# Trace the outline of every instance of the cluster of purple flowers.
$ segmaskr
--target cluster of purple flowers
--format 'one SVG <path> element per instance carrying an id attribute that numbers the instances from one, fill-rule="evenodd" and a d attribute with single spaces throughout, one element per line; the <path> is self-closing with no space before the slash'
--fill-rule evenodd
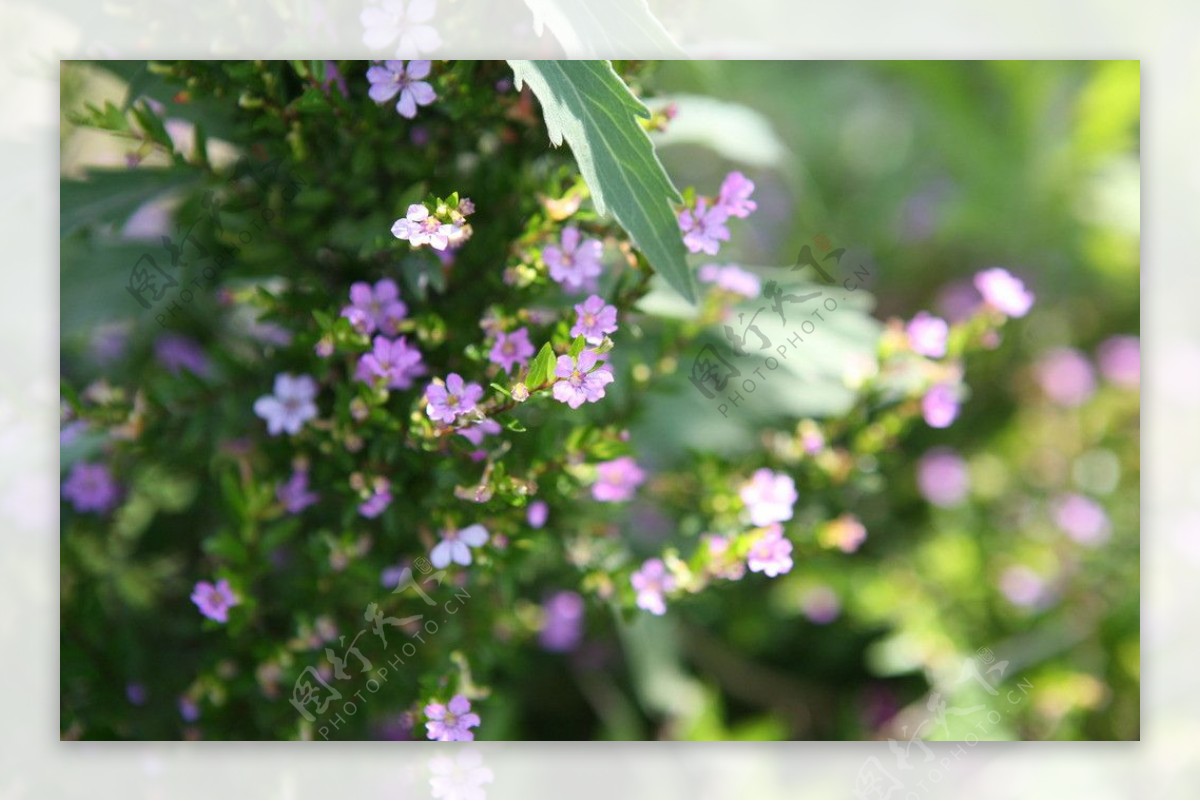
<path id="1" fill-rule="evenodd" d="M 730 239 L 727 223 L 730 217 L 745 218 L 758 207 L 750 197 L 754 189 L 754 183 L 739 172 L 730 172 L 723 181 L 715 201 L 699 195 L 692 205 L 684 208 L 677 215 L 685 246 L 693 253 L 703 252 L 714 256 L 720 248 L 720 243 Z"/>
<path id="2" fill-rule="evenodd" d="M 470 238 L 473 229 L 466 221 L 466 217 L 474 212 L 474 203 L 465 197 L 453 208 L 440 203 L 433 213 L 424 203 L 410 204 L 405 216 L 395 221 L 391 229 L 392 234 L 399 239 L 408 241 L 414 248 L 427 245 L 437 251 L 455 250 Z"/>

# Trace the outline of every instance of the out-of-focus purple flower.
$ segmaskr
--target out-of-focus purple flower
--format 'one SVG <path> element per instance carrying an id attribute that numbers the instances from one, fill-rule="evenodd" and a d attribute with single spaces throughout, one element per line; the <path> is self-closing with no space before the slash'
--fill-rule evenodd
<path id="1" fill-rule="evenodd" d="M 1106 541 L 1111 535 L 1111 525 L 1108 517 L 1102 506 L 1093 500 L 1082 495 L 1072 493 L 1060 498 L 1053 505 L 1053 515 L 1056 525 L 1073 540 L 1083 545 L 1097 545 Z"/>
<path id="2" fill-rule="evenodd" d="M 655 615 L 665 615 L 666 608 L 664 594 L 674 590 L 677 585 L 676 579 L 667 570 L 662 560 L 657 558 L 653 558 L 644 562 L 641 568 L 631 575 L 631 583 L 636 593 L 636 606 Z"/>
<path id="3" fill-rule="evenodd" d="M 624 502 L 632 499 L 637 489 L 645 480 L 645 474 L 632 457 L 625 456 L 596 464 L 597 478 L 591 489 L 592 495 L 595 500 L 603 502 Z"/>
<path id="4" fill-rule="evenodd" d="M 309 490 L 309 481 L 307 471 L 296 469 L 288 480 L 277 485 L 276 496 L 278 500 L 290 514 L 297 514 L 318 501 L 319 496 Z"/>
<path id="5" fill-rule="evenodd" d="M 937 384 L 930 388 L 924 396 L 921 403 L 923 416 L 929 426 L 935 428 L 945 428 L 950 426 L 957 417 L 959 412 L 959 403 L 957 393 L 953 386 L 944 384 Z"/>
<path id="6" fill-rule="evenodd" d="M 596 286 L 596 280 L 602 272 L 601 260 L 603 249 L 601 242 L 593 238 L 582 238 L 577 227 L 569 225 L 563 229 L 559 245 L 546 245 L 542 251 L 542 257 L 548 268 L 550 277 L 569 291 L 576 292 L 584 290 L 593 291 Z"/>
<path id="7" fill-rule="evenodd" d="M 1023 282 L 1003 268 L 996 267 L 979 272 L 974 278 L 974 283 L 986 304 L 1007 316 L 1019 318 L 1025 316 L 1032 306 L 1035 299 L 1034 294 L 1026 289 Z"/>
<path id="8" fill-rule="evenodd" d="M 1095 376 L 1091 363 L 1080 351 L 1069 348 L 1058 348 L 1048 352 L 1039 360 L 1035 367 L 1035 374 L 1039 384 L 1045 393 L 1053 402 L 1066 407 L 1073 407 L 1081 405 L 1093 395 L 1095 390 Z"/>
<path id="9" fill-rule="evenodd" d="M 1101 372 L 1105 379 L 1118 386 L 1135 389 L 1140 383 L 1140 341 L 1137 336 L 1119 335 L 1107 339 L 1097 348 L 1097 358 Z"/>
<path id="10" fill-rule="evenodd" d="M 380 580 L 381 586 L 394 588 L 397 587 L 402 579 L 408 566 L 404 564 L 399 564 L 387 567 L 380 573 Z"/>
<path id="11" fill-rule="evenodd" d="M 586 402 L 595 402 L 605 397 L 605 386 L 614 380 L 611 370 L 606 364 L 597 365 L 599 357 L 593 350 L 583 350 L 576 359 L 566 355 L 558 356 L 554 373 L 558 380 L 554 383 L 552 391 L 554 398 L 574 409 Z"/>
<path id="12" fill-rule="evenodd" d="M 343 97 L 349 97 L 349 91 L 345 79 L 335 61 L 325 60 L 323 65 L 324 67 L 324 79 L 321 86 L 328 95 L 331 87 L 336 87 Z"/>
<path id="13" fill-rule="evenodd" d="M 361 516 L 371 519 L 378 517 L 389 507 L 393 499 L 388 481 L 383 480 L 376 481 L 371 497 L 359 505 L 358 510 Z"/>
<path id="14" fill-rule="evenodd" d="M 545 524 L 548 518 L 549 508 L 548 504 L 544 501 L 540 500 L 536 500 L 528 505 L 526 517 L 528 524 L 535 529 L 541 529 Z"/>
<path id="15" fill-rule="evenodd" d="M 540 644 L 546 650 L 554 652 L 568 652 L 575 649 L 581 640 L 585 607 L 582 597 L 578 593 L 567 591 L 560 591 L 551 596 L 543 606 L 544 618 L 539 637 Z"/>
<path id="16" fill-rule="evenodd" d="M 87 421 L 83 420 L 75 420 L 62 427 L 60 431 L 60 449 L 69 447 L 79 440 L 80 437 L 88 431 L 89 425 Z"/>
<path id="17" fill-rule="evenodd" d="M 79 462 L 74 465 L 68 477 L 62 486 L 62 496 L 71 502 L 77 512 L 93 512 L 104 514 L 115 506 L 119 498 L 120 490 L 107 466 L 103 464 L 95 464 Z"/>
<path id="18" fill-rule="evenodd" d="M 392 279 L 382 279 L 375 284 L 373 289 L 367 282 L 355 282 L 350 289 L 351 304 L 342 309 L 341 316 L 349 319 L 353 327 L 362 334 L 369 335 L 379 331 L 390 336 L 396 333 L 398 324 L 407 316 L 407 306 L 399 299 L 399 289 Z"/>
<path id="19" fill-rule="evenodd" d="M 977 310 L 982 302 L 982 297 L 971 281 L 965 280 L 959 280 L 945 286 L 939 291 L 936 301 L 936 306 L 942 316 L 952 324 L 962 322 L 971 317 Z"/>
<path id="20" fill-rule="evenodd" d="M 89 348 L 92 358 L 101 365 L 107 365 L 121 358 L 125 353 L 127 349 L 132 326 L 127 322 L 103 323 L 92 331 L 89 344 Z"/>
<path id="21" fill-rule="evenodd" d="M 272 437 L 285 431 L 289 434 L 297 434 L 308 420 L 316 416 L 318 412 L 314 399 L 317 393 L 317 385 L 313 378 L 307 375 L 294 376 L 288 373 L 277 374 L 274 384 L 274 394 L 260 397 L 254 404 L 254 413 L 267 422 L 268 432 Z"/>
<path id="22" fill-rule="evenodd" d="M 478 715 L 472 712 L 469 700 L 464 695 L 454 695 L 446 705 L 435 702 L 428 704 L 424 709 L 428 739 L 436 741 L 474 741 L 474 733 L 469 730 L 480 725 L 481 721 Z"/>
<path id="23" fill-rule="evenodd" d="M 483 420 L 476 424 L 459 429 L 457 433 L 465 438 L 477 447 L 481 446 L 485 436 L 490 436 L 498 434 L 503 430 L 500 424 L 494 420 L 489 418 Z"/>
<path id="24" fill-rule="evenodd" d="M 437 49 L 443 43 L 436 30 L 428 23 L 433 18 L 436 8 L 436 0 L 382 0 L 378 4 L 366 6 L 359 16 L 364 29 L 363 42 L 369 49 L 378 50 L 396 43 L 396 55 L 401 58 L 412 58 Z"/>
<path id="25" fill-rule="evenodd" d="M 801 598 L 801 609 L 806 618 L 817 625 L 826 625 L 837 619 L 841 610 L 840 600 L 836 592 L 827 585 L 818 585 L 806 591 Z"/>
<path id="26" fill-rule="evenodd" d="M 429 417 L 436 422 L 451 423 L 459 416 L 472 412 L 483 395 L 483 388 L 477 383 L 465 383 L 461 376 L 456 373 L 452 373 L 447 376 L 445 383 L 431 383 L 425 393 L 428 403 L 426 410 Z"/>
<path id="27" fill-rule="evenodd" d="M 822 527 L 818 535 L 819 542 L 825 547 L 836 548 L 844 553 L 855 553 L 867 537 L 867 530 L 858 518 L 852 514 L 846 513 L 827 523 Z"/>
<path id="28" fill-rule="evenodd" d="M 1006 569 L 1002 574 L 999 582 L 1001 591 L 1013 605 L 1027 608 L 1043 606 L 1047 598 L 1047 585 L 1045 580 L 1038 574 L 1026 566 L 1018 565 Z"/>
<path id="29" fill-rule="evenodd" d="M 707 264 L 700 267 L 697 274 L 698 280 L 704 283 L 715 284 L 720 290 L 747 298 L 757 298 L 761 293 L 762 285 L 758 276 L 733 264 L 725 265 Z"/>
<path id="30" fill-rule="evenodd" d="M 146 688 L 143 684 L 136 682 L 129 682 L 126 687 L 126 694 L 127 698 L 133 705 L 140 706 L 145 704 L 148 696 Z"/>
<path id="31" fill-rule="evenodd" d="M 364 383 L 373 384 L 378 379 L 386 379 L 386 387 L 393 389 L 407 389 L 412 386 L 414 379 L 426 373 L 421 354 L 417 348 L 409 345 L 405 336 L 393 341 L 378 335 L 373 342 L 373 350 L 365 354 L 361 357 L 356 370 L 356 378 Z"/>
<path id="32" fill-rule="evenodd" d="M 530 340 L 527 328 L 521 327 L 509 333 L 497 332 L 494 344 L 488 356 L 490 362 L 501 367 L 510 374 L 516 365 L 525 366 L 534 354 L 535 350 Z"/>
<path id="33" fill-rule="evenodd" d="M 227 623 L 229 609 L 240 604 L 226 579 L 221 579 L 214 585 L 205 581 L 198 581 L 190 598 L 202 614 L 206 617 L 220 623 Z"/>
<path id="34" fill-rule="evenodd" d="M 757 209 L 757 204 L 750 197 L 754 190 L 755 186 L 754 182 L 748 179 L 740 172 L 735 171 L 728 174 L 722 183 L 716 203 L 716 207 L 722 210 L 729 216 L 744 218 Z"/>
<path id="35" fill-rule="evenodd" d="M 178 707 L 181 717 L 185 722 L 192 723 L 199 719 L 200 715 L 200 709 L 196 702 L 192 699 L 186 696 L 181 696 L 178 700 Z"/>
<path id="36" fill-rule="evenodd" d="M 786 521 L 792 518 L 794 505 L 799 498 L 792 477 L 782 473 L 776 473 L 766 468 L 759 468 L 739 490 L 739 495 L 748 510 L 751 521 L 755 526 L 766 526 L 772 523 Z"/>
<path id="37" fill-rule="evenodd" d="M 570 331 L 571 337 L 583 336 L 589 344 L 598 345 L 602 343 L 606 335 L 614 332 L 618 329 L 617 322 L 617 309 L 613 306 L 605 303 L 604 299 L 597 295 L 590 295 L 583 303 L 574 305 L 577 316 L 576 322 Z"/>
<path id="38" fill-rule="evenodd" d="M 461 237 L 461 227 L 446 223 L 431 214 L 425 204 L 411 204 L 406 212 L 406 216 L 395 221 L 391 229 L 392 234 L 399 239 L 406 240 L 414 247 L 428 245 L 437 251 L 444 251 L 452 245 L 452 240 L 458 242 Z"/>
<path id="39" fill-rule="evenodd" d="M 400 97 L 396 105 L 397 113 L 408 119 L 415 118 L 419 106 L 428 106 L 438 97 L 432 86 L 424 80 L 430 74 L 431 62 L 427 60 L 411 60 L 406 68 L 404 60 L 389 60 L 380 65 L 371 66 L 367 72 L 367 78 L 371 85 L 368 93 L 371 99 L 379 104 L 388 102 L 399 93 Z"/>
<path id="40" fill-rule="evenodd" d="M 441 535 L 441 541 L 430 551 L 430 561 L 437 569 L 443 569 L 454 563 L 468 567 L 472 562 L 471 548 L 482 547 L 490 539 L 487 531 L 481 524 L 474 524 L 460 530 L 444 530 Z"/>
<path id="41" fill-rule="evenodd" d="M 793 548 L 792 544 L 783 534 L 782 526 L 778 523 L 772 523 L 753 542 L 747 555 L 747 566 L 753 572 L 760 572 L 769 577 L 773 577 L 790 572 L 793 566 L 791 555 Z"/>
<path id="42" fill-rule="evenodd" d="M 969 490 L 969 476 L 967 464 L 956 452 L 948 448 L 938 447 L 927 451 L 919 460 L 917 466 L 917 483 L 920 493 L 929 502 L 940 507 L 952 507 L 961 503 L 966 497 Z"/>
<path id="43" fill-rule="evenodd" d="M 704 536 L 703 540 L 707 548 L 708 556 L 707 570 L 714 576 L 731 580 L 739 580 L 744 577 L 746 569 L 745 562 L 735 558 L 731 546 L 731 540 L 727 537 L 709 534 Z"/>
<path id="44" fill-rule="evenodd" d="M 825 447 L 826 442 L 823 434 L 818 426 L 813 421 L 805 421 L 800 428 L 800 439 L 802 447 L 805 453 L 809 455 L 814 455 L 821 452 Z"/>
<path id="45" fill-rule="evenodd" d="M 719 206 L 711 206 L 706 198 L 698 197 L 693 208 L 685 208 L 678 213 L 678 221 L 685 245 L 691 253 L 703 252 L 714 256 L 719 250 L 720 242 L 730 240 L 730 234 L 726 225 L 729 215 L 728 211 Z"/>
<path id="46" fill-rule="evenodd" d="M 906 330 L 909 346 L 914 352 L 927 357 L 940 358 L 946 355 L 949 327 L 945 320 L 934 316 L 924 311 L 919 311 L 907 325 Z"/>

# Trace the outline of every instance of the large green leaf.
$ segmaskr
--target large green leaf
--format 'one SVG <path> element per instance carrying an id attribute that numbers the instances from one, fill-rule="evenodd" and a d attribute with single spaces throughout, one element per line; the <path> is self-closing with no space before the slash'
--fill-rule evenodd
<path id="1" fill-rule="evenodd" d="M 60 184 L 60 235 L 64 237 L 86 226 L 98 223 L 121 225 L 143 204 L 167 191 L 199 183 L 199 174 L 191 169 L 170 167 L 162 168 L 95 169 L 87 172 L 86 180 L 63 179 Z"/>
<path id="2" fill-rule="evenodd" d="M 650 10 L 645 0 L 607 0 L 603 4 L 588 0 L 524 0 L 534 16 L 535 32 L 541 37 L 544 26 L 549 28 L 568 56 L 582 58 L 606 55 L 612 58 L 639 58 L 650 52 L 665 58 L 686 58 L 685 54 Z"/>
<path id="3" fill-rule="evenodd" d="M 650 115 L 645 107 L 629 90 L 607 61 L 510 61 L 518 88 L 527 83 L 540 101 L 552 143 L 560 146 L 565 137 L 571 148 L 599 212 L 612 214 L 655 270 L 690 303 L 695 301 L 695 287 L 672 204 L 681 199 L 658 159 L 648 135 L 636 119 Z"/>

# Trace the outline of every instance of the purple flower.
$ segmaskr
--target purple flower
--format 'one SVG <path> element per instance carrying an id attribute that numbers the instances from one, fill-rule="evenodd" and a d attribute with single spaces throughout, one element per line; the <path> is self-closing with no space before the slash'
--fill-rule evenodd
<path id="1" fill-rule="evenodd" d="M 103 464 L 80 463 L 74 465 L 68 477 L 62 486 L 62 496 L 71 502 L 77 512 L 94 512 L 102 514 L 107 512 L 116 505 L 119 497 L 119 487 L 113 478 L 108 468 Z"/>
<path id="2" fill-rule="evenodd" d="M 220 623 L 226 623 L 228 619 L 228 610 L 239 604 L 227 580 L 221 579 L 214 585 L 205 581 L 196 582 L 191 598 L 204 616 Z"/>
<path id="3" fill-rule="evenodd" d="M 185 369 L 200 377 L 207 377 L 211 371 L 211 364 L 196 340 L 176 334 L 164 334 L 155 341 L 155 355 L 160 364 L 174 375 L 178 375 L 181 370 Z"/>
<path id="4" fill-rule="evenodd" d="M 367 72 L 367 78 L 371 85 L 368 93 L 371 99 L 379 104 L 387 102 L 399 93 L 400 97 L 396 105 L 396 109 L 400 115 L 408 119 L 415 118 L 419 106 L 428 106 L 438 97 L 431 85 L 423 80 L 430 74 L 431 62 L 427 60 L 411 60 L 406 69 L 404 61 L 396 60 L 388 60 L 381 65 L 371 66 Z"/>
<path id="5" fill-rule="evenodd" d="M 1140 340 L 1137 336 L 1120 335 L 1108 338 L 1098 346 L 1097 357 L 1101 372 L 1105 379 L 1118 386 L 1135 389 L 1140 384 Z"/>
<path id="6" fill-rule="evenodd" d="M 582 303 L 574 306 L 578 319 L 570 331 L 571 337 L 583 336 L 589 344 L 597 345 L 601 344 L 607 334 L 617 331 L 617 310 L 614 306 L 606 304 L 603 298 L 597 295 L 591 295 Z"/>
<path id="7" fill-rule="evenodd" d="M 454 563 L 464 566 L 469 566 L 472 562 L 472 556 L 470 548 L 482 547 L 488 540 L 489 536 L 487 531 L 482 525 L 474 524 L 460 530 L 443 530 L 442 539 L 430 552 L 430 561 L 437 569 L 443 569 Z"/>
<path id="8" fill-rule="evenodd" d="M 719 206 L 709 208 L 709 201 L 705 198 L 701 197 L 696 199 L 694 208 L 685 208 L 678 213 L 678 221 L 682 232 L 685 245 L 691 253 L 703 252 L 713 256 L 718 252 L 721 241 L 729 241 L 730 235 L 725 224 L 729 216 L 729 212 Z"/>
<path id="9" fill-rule="evenodd" d="M 126 687 L 126 698 L 133 704 L 137 706 L 144 705 L 148 697 L 148 694 L 145 686 L 138 682 L 129 682 Z"/>
<path id="10" fill-rule="evenodd" d="M 363 42 L 369 49 L 378 50 L 397 42 L 396 54 L 401 57 L 410 57 L 436 50 L 442 43 L 439 35 L 433 27 L 427 24 L 433 17 L 436 9 L 436 0 L 383 0 L 379 5 L 369 5 L 360 13 L 360 21 L 364 28 Z"/>
<path id="11" fill-rule="evenodd" d="M 714 284 L 723 291 L 748 298 L 758 297 L 761 293 L 761 282 L 757 275 L 732 264 L 723 266 L 715 264 L 708 264 L 700 267 L 696 276 L 701 282 Z"/>
<path id="12" fill-rule="evenodd" d="M 185 722 L 192 723 L 199 719 L 200 715 L 200 709 L 196 702 L 187 696 L 181 696 L 178 700 L 178 707 L 181 717 Z"/>
<path id="13" fill-rule="evenodd" d="M 568 652 L 574 650 L 581 640 L 585 607 L 582 597 L 578 593 L 567 591 L 560 591 L 551 596 L 543 606 L 544 617 L 538 641 L 545 650 L 555 652 Z"/>
<path id="14" fill-rule="evenodd" d="M 934 428 L 948 428 L 958 416 L 959 404 L 956 391 L 952 385 L 938 384 L 930 388 L 923 398 L 921 403 L 923 416 L 927 424 Z"/>
<path id="15" fill-rule="evenodd" d="M 626 456 L 597 464 L 597 479 L 591 489 L 593 499 L 604 502 L 623 502 L 632 499 L 636 490 L 645 481 L 645 474 L 632 457 Z"/>
<path id="16" fill-rule="evenodd" d="M 780 473 L 776 473 L 766 468 L 761 468 L 752 475 L 751 479 L 740 487 L 739 495 L 749 512 L 751 522 L 756 526 L 766 526 L 772 523 L 790 520 L 793 514 L 793 507 L 798 499 L 796 488 L 793 480 L 790 476 Z"/>
<path id="17" fill-rule="evenodd" d="M 713 576 L 733 580 L 739 580 L 745 576 L 746 565 L 740 560 L 736 559 L 731 549 L 732 541 L 727 537 L 709 534 L 704 536 L 708 558 L 707 569 Z"/>
<path id="18" fill-rule="evenodd" d="M 675 578 L 668 572 L 662 559 L 653 558 L 644 562 L 641 568 L 631 575 L 631 583 L 637 595 L 636 606 L 655 615 L 664 615 L 666 610 L 664 594 L 673 591 L 677 585 Z"/>
<path id="19" fill-rule="evenodd" d="M 459 416 L 474 411 L 477 403 L 482 397 L 484 389 L 477 383 L 464 383 L 462 377 L 456 373 L 450 373 L 443 384 L 438 382 L 431 383 L 425 393 L 428 403 L 426 410 L 429 417 L 436 422 L 451 423 Z"/>
<path id="20" fill-rule="evenodd" d="M 297 514 L 309 506 L 317 502 L 319 495 L 309 491 L 308 473 L 304 470 L 294 470 L 288 481 L 278 484 L 276 491 L 276 496 L 278 500 L 290 514 Z"/>
<path id="21" fill-rule="evenodd" d="M 917 485 L 922 496 L 932 504 L 943 507 L 952 507 L 961 503 L 966 497 L 969 490 L 969 477 L 966 462 L 953 450 L 946 448 L 934 448 L 924 454 L 917 463 Z"/>
<path id="22" fill-rule="evenodd" d="M 574 226 L 568 226 L 562 230 L 560 245 L 548 245 L 542 249 L 542 257 L 549 269 L 550 277 L 571 292 L 594 289 L 598 277 L 602 271 L 601 257 L 603 248 L 599 240 L 592 238 L 581 239 L 579 229 Z"/>
<path id="23" fill-rule="evenodd" d="M 559 356 L 556 363 L 555 374 L 558 379 L 553 386 L 552 392 L 555 399 L 566 404 L 574 410 L 585 402 L 595 402 L 605 396 L 605 386 L 615 380 L 608 365 L 602 365 L 597 368 L 598 356 L 594 351 L 586 350 L 580 353 L 577 359 L 566 355 Z"/>
<path id="24" fill-rule="evenodd" d="M 867 531 L 864 526 L 854 515 L 844 514 L 822 526 L 818 534 L 818 541 L 823 547 L 836 548 L 845 553 L 854 553 L 867 538 Z"/>
<path id="25" fill-rule="evenodd" d="M 728 174 L 722 183 L 717 200 L 716 207 L 724 211 L 730 216 L 744 218 L 757 209 L 757 204 L 749 198 L 755 187 L 754 182 L 746 178 L 741 172 L 736 171 Z"/>
<path id="26" fill-rule="evenodd" d="M 397 238 L 409 241 L 413 247 L 428 245 L 438 251 L 444 251 L 451 246 L 453 238 L 456 242 L 462 237 L 461 227 L 446 223 L 431 214 L 425 204 L 411 204 L 408 209 L 405 217 L 395 221 L 391 229 L 392 234 Z"/>
<path id="27" fill-rule="evenodd" d="M 978 273 L 974 278 L 975 286 L 983 297 L 985 303 L 1000 312 L 1010 317 L 1024 317 L 1033 304 L 1035 296 L 1025 288 L 1024 283 L 1003 268 L 995 267 Z"/>
<path id="28" fill-rule="evenodd" d="M 477 447 L 481 446 L 485 436 L 499 434 L 502 429 L 499 423 L 491 419 L 485 419 L 476 424 L 459 429 L 457 433 L 465 438 Z"/>
<path id="29" fill-rule="evenodd" d="M 1044 355 L 1035 366 L 1035 374 L 1042 389 L 1052 401 L 1062 406 L 1071 407 L 1079 406 L 1091 397 L 1095 390 L 1095 378 L 1093 369 L 1088 359 L 1079 351 L 1069 348 L 1057 348 Z"/>
<path id="30" fill-rule="evenodd" d="M 806 591 L 801 599 L 801 609 L 806 618 L 817 625 L 826 625 L 836 619 L 840 613 L 841 607 L 839 599 L 835 591 L 827 585 L 818 585 Z"/>
<path id="31" fill-rule="evenodd" d="M 446 706 L 436 702 L 428 704 L 423 711 L 428 719 L 426 725 L 428 739 L 438 741 L 474 741 L 474 733 L 469 730 L 481 724 L 479 716 L 471 711 L 471 705 L 467 698 L 461 694 L 453 696 Z"/>
<path id="32" fill-rule="evenodd" d="M 371 519 L 378 517 L 389 507 L 393 497 L 390 491 L 390 486 L 386 480 L 380 480 L 375 483 L 371 496 L 359 505 L 358 510 L 361 516 Z"/>
<path id="33" fill-rule="evenodd" d="M 373 342 L 373 350 L 361 357 L 356 370 L 356 378 L 364 383 L 372 384 L 378 379 L 386 379 L 386 387 L 393 389 L 407 389 L 411 387 L 415 378 L 425 374 L 426 370 L 422 360 L 422 355 L 418 349 L 409 345 L 405 336 L 393 341 L 378 335 Z"/>
<path id="34" fill-rule="evenodd" d="M 547 521 L 549 510 L 548 504 L 545 501 L 537 500 L 529 504 L 526 516 L 528 524 L 535 529 L 541 529 Z"/>
<path id="35" fill-rule="evenodd" d="M 1078 494 L 1070 494 L 1061 498 L 1054 504 L 1053 515 L 1056 525 L 1073 540 L 1083 545 L 1097 545 L 1107 540 L 1111 533 L 1111 526 L 1107 515 L 1102 506 L 1089 498 Z"/>
<path id="36" fill-rule="evenodd" d="M 793 566 L 791 555 L 793 547 L 790 541 L 783 536 L 782 528 L 779 523 L 772 523 L 752 544 L 747 555 L 747 566 L 753 572 L 760 572 L 769 577 L 773 577 L 790 572 Z"/>
<path id="37" fill-rule="evenodd" d="M 949 328 L 945 320 L 934 316 L 924 311 L 919 311 L 907 325 L 906 330 L 909 346 L 915 353 L 932 358 L 940 358 L 946 355 Z"/>
<path id="38" fill-rule="evenodd" d="M 277 374 L 274 384 L 274 394 L 260 397 L 254 404 L 254 413 L 267 422 L 269 435 L 274 436 L 283 431 L 293 435 L 299 432 L 305 422 L 317 415 L 318 411 L 314 401 L 317 391 L 317 385 L 313 378 L 307 375 L 294 376 L 288 373 Z"/>
<path id="39" fill-rule="evenodd" d="M 535 351 L 529 337 L 528 329 L 522 327 L 510 333 L 497 332 L 494 344 L 488 357 L 491 362 L 501 367 L 507 372 L 512 372 L 515 365 L 525 366 Z"/>
<path id="40" fill-rule="evenodd" d="M 395 282 L 390 279 L 383 279 L 375 284 L 374 289 L 366 282 L 355 282 L 350 289 L 351 304 L 343 308 L 340 316 L 348 318 L 355 329 L 366 335 L 371 335 L 378 330 L 388 335 L 394 335 L 397 330 L 397 324 L 407 316 L 407 307 L 399 298 L 399 291 Z"/>
<path id="41" fill-rule="evenodd" d="M 1044 606 L 1048 598 L 1046 581 L 1038 574 L 1026 566 L 1018 565 L 1006 569 L 1000 577 L 1000 589 L 1005 596 L 1013 605 L 1021 607 L 1037 607 Z"/>

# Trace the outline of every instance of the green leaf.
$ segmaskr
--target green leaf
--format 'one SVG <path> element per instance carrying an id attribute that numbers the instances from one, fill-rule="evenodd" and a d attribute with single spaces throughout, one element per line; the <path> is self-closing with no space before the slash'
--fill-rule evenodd
<path id="1" fill-rule="evenodd" d="M 63 180 L 60 185 L 60 235 L 64 237 L 79 229 L 95 223 L 123 224 L 142 204 L 167 191 L 192 184 L 199 180 L 199 174 L 192 169 L 169 168 L 121 169 L 91 170 L 83 181 Z"/>
<path id="2" fill-rule="evenodd" d="M 568 354 L 573 358 L 577 358 L 587 345 L 584 336 L 580 335 L 575 338 L 569 347 Z"/>
<path id="3" fill-rule="evenodd" d="M 544 26 L 548 27 L 568 55 L 574 58 L 585 58 L 603 54 L 618 58 L 639 58 L 650 52 L 665 58 L 686 58 L 685 54 L 650 10 L 645 0 L 609 0 L 604 4 L 590 3 L 585 0 L 524 0 L 534 16 L 535 30 L 540 37 Z"/>
<path id="4" fill-rule="evenodd" d="M 541 103 L 550 139 L 556 146 L 567 140 L 601 214 L 611 213 L 657 272 L 689 302 L 695 302 L 695 287 L 672 204 L 680 202 L 680 196 L 655 153 L 652 142 L 636 118 L 650 116 L 644 105 L 632 94 L 607 61 L 512 61 L 516 87 L 528 84 Z"/>
<path id="5" fill-rule="evenodd" d="M 525 383 L 530 390 L 536 389 L 549 380 L 553 372 L 553 366 L 556 360 L 556 356 L 550 344 L 546 343 L 531 363 Z"/>

